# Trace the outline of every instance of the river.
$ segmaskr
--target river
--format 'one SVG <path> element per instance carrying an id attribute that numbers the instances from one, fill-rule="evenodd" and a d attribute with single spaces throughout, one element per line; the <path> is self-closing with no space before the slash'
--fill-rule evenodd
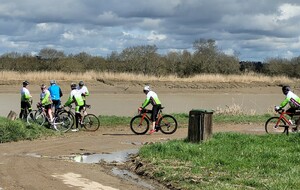
<path id="1" fill-rule="evenodd" d="M 241 110 L 246 113 L 253 113 L 262 114 L 271 110 L 274 106 L 279 104 L 285 97 L 281 94 L 264 94 L 224 93 L 207 94 L 199 93 L 177 93 L 169 94 L 163 93 L 158 95 L 165 109 L 164 113 L 187 113 L 193 109 L 210 109 L 215 110 L 220 109 L 224 110 L 230 107 L 237 110 Z M 138 94 L 102 94 L 92 94 L 87 99 L 87 103 L 92 105 L 92 109 L 88 112 L 98 115 L 134 116 L 137 112 L 137 108 L 143 103 L 145 96 L 143 93 Z M 20 108 L 20 95 L 16 93 L 0 93 L 0 98 L 1 106 L 0 115 L 6 117 L 11 109 L 12 110 L 19 114 Z M 38 102 L 39 94 L 33 94 L 33 108 L 36 108 L 35 104 Z M 65 95 L 62 99 L 62 103 L 66 102 L 67 96 Z"/>

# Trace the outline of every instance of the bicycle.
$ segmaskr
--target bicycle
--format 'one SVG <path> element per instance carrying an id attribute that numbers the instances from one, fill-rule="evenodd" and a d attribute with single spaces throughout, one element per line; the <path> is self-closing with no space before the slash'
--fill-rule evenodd
<path id="1" fill-rule="evenodd" d="M 46 123 L 48 123 L 49 124 L 51 129 L 62 132 L 66 132 L 73 126 L 71 125 L 72 121 L 71 118 L 67 115 L 65 114 L 55 115 L 53 119 L 53 122 L 51 122 L 49 117 L 48 116 L 44 107 L 39 104 L 37 106 L 38 110 L 35 110 L 31 111 L 27 117 L 27 122 L 29 125 L 33 124 L 37 124 L 41 126 L 42 126 Z"/>
<path id="2" fill-rule="evenodd" d="M 71 125 L 70 129 L 71 128 L 74 126 L 75 120 L 75 115 L 72 111 L 72 107 L 71 105 L 66 107 L 62 106 L 61 106 L 57 109 L 55 109 L 54 116 L 56 116 L 56 117 L 60 115 L 66 115 L 71 118 L 71 122 L 72 121 L 70 125 Z"/>
<path id="3" fill-rule="evenodd" d="M 150 121 L 152 125 L 152 121 L 149 115 L 150 115 L 152 111 L 147 109 L 143 109 L 140 111 L 138 111 L 138 115 L 134 116 L 131 120 L 130 123 L 130 127 L 133 133 L 137 134 L 138 135 L 142 135 L 146 133 L 149 129 L 149 123 Z M 158 118 L 155 124 L 156 128 L 156 131 L 160 131 L 165 134 L 173 134 L 177 129 L 178 124 L 176 120 L 173 116 L 167 114 L 165 115 L 162 114 L 162 109 L 165 107 L 161 107 L 158 113 Z"/>
<path id="4" fill-rule="evenodd" d="M 283 109 L 276 111 L 281 115 L 271 117 L 266 121 L 265 125 L 265 129 L 266 133 L 271 134 L 282 134 L 286 133 L 288 136 L 289 132 L 289 128 L 291 127 L 292 128 L 292 132 L 298 132 L 298 125 L 294 124 L 285 116 L 289 114 L 294 114 L 292 113 L 287 112 Z M 294 115 L 300 115 L 300 110 L 298 111 L 298 109 Z M 298 121 L 294 122 L 296 123 Z"/>
<path id="5" fill-rule="evenodd" d="M 81 128 L 83 128 L 88 131 L 95 131 L 99 129 L 100 125 L 100 121 L 98 117 L 96 115 L 87 113 L 86 115 L 83 115 L 81 120 L 79 120 L 79 124 Z M 74 109 L 73 110 L 75 109 L 71 107 L 73 106 L 68 106 L 69 108 L 69 110 L 64 109 L 64 111 L 62 112 L 58 112 L 58 114 L 65 113 L 71 116 L 72 118 L 73 126 L 75 122 L 75 113 L 74 113 L 70 110 Z M 82 111 L 86 111 L 86 108 L 91 109 L 91 105 L 86 105 L 84 110 Z"/>

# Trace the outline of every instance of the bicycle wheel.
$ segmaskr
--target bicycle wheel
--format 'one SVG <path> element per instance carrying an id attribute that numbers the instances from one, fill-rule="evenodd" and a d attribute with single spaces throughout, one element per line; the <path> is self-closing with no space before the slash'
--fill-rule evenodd
<path id="1" fill-rule="evenodd" d="M 53 128 L 58 131 L 62 132 L 66 132 L 71 129 L 72 125 L 72 120 L 69 116 L 68 114 L 61 114 L 56 117 L 55 118 L 53 124 Z"/>
<path id="2" fill-rule="evenodd" d="M 60 110 L 62 111 L 58 111 L 56 114 L 56 117 L 58 117 L 62 115 L 65 117 L 69 117 L 71 120 L 70 124 L 70 128 L 72 128 L 75 123 L 75 116 L 73 112 L 64 110 Z"/>
<path id="3" fill-rule="evenodd" d="M 282 119 L 281 119 L 278 117 L 272 117 L 268 119 L 265 124 L 265 129 L 266 133 L 271 134 L 281 134 L 286 132 L 286 122 Z"/>
<path id="4" fill-rule="evenodd" d="M 42 113 L 37 113 L 35 119 L 35 123 L 41 126 L 45 124 L 46 120 L 46 116 Z"/>
<path id="5" fill-rule="evenodd" d="M 29 125 L 36 123 L 36 122 L 35 119 L 36 121 L 36 116 L 38 112 L 38 110 L 32 110 L 27 116 L 26 120 Z"/>
<path id="6" fill-rule="evenodd" d="M 175 118 L 173 116 L 169 115 L 163 115 L 161 119 L 158 122 L 158 124 L 162 133 L 167 134 L 173 134 L 177 129 L 177 122 Z"/>
<path id="7" fill-rule="evenodd" d="M 97 117 L 93 114 L 88 114 L 83 117 L 81 126 L 82 126 L 88 131 L 94 131 L 98 130 L 100 126 L 100 122 L 98 117 Z"/>
<path id="8" fill-rule="evenodd" d="M 142 135 L 146 133 L 149 129 L 149 120 L 146 118 L 144 117 L 142 120 L 142 115 L 136 115 L 138 116 L 134 116 L 131 120 L 130 123 L 130 127 L 132 131 L 133 132 L 138 135 Z"/>

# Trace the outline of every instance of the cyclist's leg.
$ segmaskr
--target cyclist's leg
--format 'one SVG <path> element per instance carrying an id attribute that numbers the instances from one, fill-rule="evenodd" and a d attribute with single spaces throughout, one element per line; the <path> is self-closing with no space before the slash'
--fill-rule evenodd
<path id="1" fill-rule="evenodd" d="M 27 102 L 28 112 L 29 114 L 32 110 L 31 102 Z"/>
<path id="2" fill-rule="evenodd" d="M 49 118 L 50 122 L 53 122 L 52 108 L 52 104 L 49 104 L 44 106 L 47 114 Z"/>
<path id="3" fill-rule="evenodd" d="M 76 130 L 78 130 L 79 123 L 81 120 L 81 113 L 80 112 L 82 108 L 81 107 L 83 106 L 76 106 L 75 109 L 75 114 L 76 126 Z"/>
<path id="4" fill-rule="evenodd" d="M 56 113 L 60 106 L 61 105 L 61 101 L 59 100 L 52 100 L 53 104 L 54 113 Z"/>
<path id="5" fill-rule="evenodd" d="M 20 119 L 22 119 L 24 115 L 25 109 L 26 107 L 25 102 L 21 101 L 21 110 L 19 116 Z"/>
<path id="6" fill-rule="evenodd" d="M 155 130 L 156 128 L 157 117 L 160 107 L 159 105 L 154 105 L 152 108 L 151 121 L 152 119 L 152 130 Z"/>
<path id="7" fill-rule="evenodd" d="M 296 109 L 291 107 L 285 111 L 289 112 L 287 113 L 291 113 L 287 115 L 291 116 L 290 117 L 290 121 L 292 121 L 296 111 Z M 293 133 L 294 132 L 297 131 L 297 121 L 294 122 L 296 123 L 292 123 L 295 125 L 296 125 L 295 127 L 294 125 L 291 129 Z"/>
<path id="8" fill-rule="evenodd" d="M 84 100 L 84 105 L 82 107 L 84 117 L 86 114 L 87 116 L 86 107 L 86 100 Z"/>
<path id="9" fill-rule="evenodd" d="M 29 102 L 25 102 L 26 104 L 25 113 L 25 117 L 26 119 L 28 115 L 32 110 L 31 103 Z"/>

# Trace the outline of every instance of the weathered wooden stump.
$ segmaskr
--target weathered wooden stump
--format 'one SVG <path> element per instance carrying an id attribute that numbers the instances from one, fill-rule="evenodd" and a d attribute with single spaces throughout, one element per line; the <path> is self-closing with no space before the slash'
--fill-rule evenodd
<path id="1" fill-rule="evenodd" d="M 15 120 L 17 118 L 17 114 L 13 111 L 11 110 L 8 115 L 7 118 L 11 120 Z"/>

